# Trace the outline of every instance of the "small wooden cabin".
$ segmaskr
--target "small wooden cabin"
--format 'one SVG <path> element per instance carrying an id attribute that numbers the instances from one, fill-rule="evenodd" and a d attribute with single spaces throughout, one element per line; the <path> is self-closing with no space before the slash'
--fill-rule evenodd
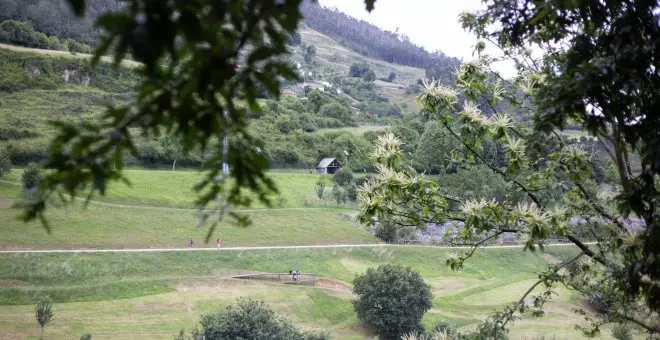
<path id="1" fill-rule="evenodd" d="M 316 169 L 317 173 L 322 174 L 334 174 L 342 168 L 344 166 L 335 158 L 323 158 L 316 167 Z"/>

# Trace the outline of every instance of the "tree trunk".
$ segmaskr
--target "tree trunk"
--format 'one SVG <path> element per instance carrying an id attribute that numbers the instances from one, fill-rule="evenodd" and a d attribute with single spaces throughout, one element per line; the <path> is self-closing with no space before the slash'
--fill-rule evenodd
<path id="1" fill-rule="evenodd" d="M 44 328 L 45 327 L 41 326 L 40 333 L 40 339 L 43 340 L 43 336 Z"/>
<path id="2" fill-rule="evenodd" d="M 172 165 L 172 171 L 175 171 L 176 163 L 177 162 L 177 158 L 175 158 Z"/>

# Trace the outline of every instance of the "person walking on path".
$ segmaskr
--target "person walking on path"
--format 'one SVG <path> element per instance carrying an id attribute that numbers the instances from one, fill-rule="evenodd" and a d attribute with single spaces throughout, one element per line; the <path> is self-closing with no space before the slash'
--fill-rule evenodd
<path id="1" fill-rule="evenodd" d="M 192 238 L 190 239 L 189 239 L 188 243 L 188 247 L 191 248 L 193 247 L 193 242 Z"/>

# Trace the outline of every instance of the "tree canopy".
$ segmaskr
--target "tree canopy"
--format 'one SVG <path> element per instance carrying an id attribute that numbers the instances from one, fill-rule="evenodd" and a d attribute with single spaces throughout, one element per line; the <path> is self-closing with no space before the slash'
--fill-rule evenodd
<path id="1" fill-rule="evenodd" d="M 375 268 L 370 268 L 363 274 L 356 277 L 353 282 L 354 286 L 354 291 L 357 297 L 353 302 L 354 307 L 359 318 L 363 321 L 373 326 L 380 336 L 386 339 L 397 339 L 405 333 L 421 329 L 420 323 L 424 313 L 431 308 L 432 296 L 430 286 L 426 284 L 420 274 L 409 267 L 388 264 Z"/>
<path id="2" fill-rule="evenodd" d="M 361 206 L 360 221 L 375 226 L 381 221 L 393 221 L 397 226 L 423 228 L 430 223 L 439 224 L 451 221 L 460 226 L 452 235 L 458 242 L 470 244 L 473 248 L 446 261 L 451 268 L 460 269 L 477 248 L 505 234 L 512 234 L 525 242 L 525 250 L 541 249 L 550 237 L 565 237 L 579 249 L 578 254 L 541 272 L 538 280 L 519 300 L 493 315 L 476 330 L 481 336 L 494 337 L 524 314 L 540 316 L 558 284 L 606 302 L 604 310 L 594 315 L 582 310 L 576 311 L 589 322 L 579 325 L 587 336 L 597 334 L 601 326 L 610 323 L 632 324 L 655 337 L 660 331 L 657 315 L 660 307 L 660 231 L 659 208 L 660 121 L 656 112 L 659 79 L 657 64 L 660 33 L 656 1 L 595 2 L 591 1 L 524 1 L 486 1 L 487 10 L 479 14 L 463 14 L 462 24 L 482 39 L 476 45 L 477 59 L 462 65 L 457 72 L 455 88 L 428 81 L 419 99 L 424 115 L 453 137 L 464 152 L 457 157 L 458 171 L 482 163 L 525 197 L 458 198 L 428 178 L 419 175 L 404 165 L 399 139 L 392 135 L 380 136 L 373 156 L 379 174 L 360 191 Z M 558 132 L 570 123 L 578 125 L 598 139 L 615 166 L 620 183 L 614 196 L 600 195 L 592 175 L 594 164 L 581 144 L 569 144 Z M 492 63 L 502 58 L 514 60 L 519 74 L 506 80 L 491 68 Z M 496 164 L 484 156 L 484 142 L 503 145 L 504 159 Z M 502 48 L 505 56 L 496 58 L 484 53 L 486 41 Z M 516 120 L 500 105 L 503 101 L 527 119 Z M 639 217 L 645 227 L 633 229 L 627 218 Z M 632 153 L 639 155 L 639 164 L 632 164 Z M 529 44 L 542 53 L 529 51 Z"/>

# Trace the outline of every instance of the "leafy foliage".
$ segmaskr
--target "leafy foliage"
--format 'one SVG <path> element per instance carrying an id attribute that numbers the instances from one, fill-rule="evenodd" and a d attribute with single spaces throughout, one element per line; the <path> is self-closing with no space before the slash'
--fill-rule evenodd
<path id="1" fill-rule="evenodd" d="M 283 318 L 280 318 L 261 301 L 257 301 L 245 298 L 240 298 L 235 305 L 231 305 L 220 311 L 214 314 L 202 316 L 200 322 L 201 330 L 193 331 L 188 339 L 197 339 L 201 337 L 208 340 L 235 339 L 263 339 L 286 340 L 323 340 L 328 338 L 324 335 L 309 334 L 299 331 L 293 325 Z M 178 339 L 187 339 L 182 331 L 179 335 Z"/>
<path id="2" fill-rule="evenodd" d="M 479 15 L 465 14 L 461 19 L 465 27 L 502 47 L 506 58 L 513 59 L 520 73 L 507 81 L 489 67 L 496 59 L 484 53 L 485 44 L 478 41 L 476 48 L 477 60 L 461 65 L 456 74 L 456 87 L 449 87 L 434 81 L 426 83 L 418 99 L 425 117 L 433 120 L 459 144 L 461 152 L 455 154 L 456 171 L 461 172 L 478 164 L 487 167 L 520 194 L 501 197 L 461 198 L 404 165 L 400 140 L 389 133 L 378 138 L 373 156 L 378 172 L 376 179 L 366 184 L 360 192 L 361 210 L 358 220 L 374 227 L 381 221 L 391 221 L 399 226 L 423 228 L 430 223 L 455 222 L 461 226 L 448 235 L 472 246 L 470 250 L 446 260 L 451 269 L 460 269 L 479 247 L 502 234 L 515 234 L 526 241 L 524 250 L 542 249 L 548 237 L 565 237 L 582 251 L 575 258 L 550 266 L 539 274 L 539 280 L 516 302 L 495 313 L 476 329 L 476 337 L 500 337 L 506 334 L 508 325 L 524 315 L 540 316 L 555 287 L 561 284 L 584 294 L 600 295 L 607 303 L 596 317 L 578 309 L 577 313 L 588 321 L 581 328 L 588 335 L 596 335 L 603 324 L 632 322 L 654 336 L 660 332 L 657 317 L 659 285 L 657 259 L 657 221 L 659 180 L 657 169 L 658 139 L 650 136 L 657 130 L 656 117 L 643 108 L 655 108 L 657 90 L 648 95 L 640 95 L 658 86 L 657 74 L 649 75 L 655 55 L 654 38 L 659 31 L 653 3 L 635 1 L 612 3 L 581 1 L 571 4 L 562 1 L 528 2 L 525 7 L 513 1 L 488 1 L 488 10 Z M 587 129 L 604 144 L 622 182 L 621 194 L 615 200 L 596 194 L 593 172 L 594 162 L 580 143 L 569 144 L 556 130 L 564 128 L 569 120 Z M 591 234 L 596 238 L 596 246 L 588 245 L 573 218 L 595 221 Z M 636 176 L 631 172 L 630 149 L 641 154 L 641 173 Z M 643 220 L 645 228 L 632 230 L 623 219 L 633 212 Z M 581 270 L 572 275 L 561 269 L 579 261 L 583 257 L 590 259 L 580 262 Z M 530 42 L 546 53 L 535 59 L 526 48 Z M 486 157 L 486 151 L 500 144 L 504 154 L 489 152 L 496 157 Z M 504 106 L 529 119 L 514 120 Z M 646 32 L 627 39 L 623 32 Z M 570 27 L 586 27 L 578 32 Z"/>
<path id="3" fill-rule="evenodd" d="M 414 160 L 419 166 L 430 174 L 435 174 L 446 171 L 452 167 L 451 160 L 451 156 L 458 150 L 458 145 L 453 138 L 434 122 L 428 122 L 425 127 L 424 132 L 419 139 L 416 150 L 414 150 Z"/>
<path id="4" fill-rule="evenodd" d="M 585 332 L 591 334 L 598 332 L 599 325 L 608 322 L 631 321 L 651 333 L 660 333 L 660 324 L 646 321 L 646 313 L 660 312 L 660 246 L 657 241 L 660 237 L 660 222 L 658 218 L 660 189 L 660 148 L 657 132 L 660 125 L 660 115 L 656 114 L 659 102 L 660 75 L 655 61 L 660 53 L 657 42 L 660 37 L 657 12 L 658 4 L 652 1 L 630 1 L 607 2 L 577 1 L 569 4 L 561 1 L 548 1 L 538 2 L 521 9 L 517 1 L 487 1 L 488 10 L 481 15 L 464 15 L 463 24 L 484 39 L 494 39 L 502 46 L 508 46 L 507 52 L 518 57 L 516 62 L 519 69 L 537 72 L 540 77 L 528 84 L 537 90 L 534 103 L 540 108 L 535 116 L 535 131 L 548 132 L 575 122 L 606 146 L 609 157 L 616 166 L 622 189 L 615 201 L 619 208 L 614 212 L 605 210 L 594 203 L 595 199 L 584 193 L 580 194 L 601 217 L 609 220 L 615 232 L 605 238 L 606 250 L 590 256 L 607 269 L 600 277 L 601 285 L 612 291 L 617 302 L 608 315 L 593 323 Z M 620 218 L 636 214 L 647 226 L 632 236 L 621 224 Z M 530 43 L 546 52 L 541 58 L 535 59 L 525 50 Z M 639 315 L 630 318 L 629 302 L 633 297 L 648 309 L 633 308 Z M 637 173 L 632 170 L 631 152 L 639 154 L 641 169 Z M 612 257 L 624 259 L 622 263 L 612 261 Z"/>
<path id="5" fill-rule="evenodd" d="M 409 267 L 388 264 L 373 268 L 369 268 L 366 273 L 358 276 L 353 280 L 354 292 L 358 297 L 352 302 L 359 318 L 364 322 L 373 326 L 382 337 L 388 339 L 394 339 L 410 331 L 420 329 L 420 322 L 425 312 L 431 308 L 432 295 L 430 290 L 430 286 L 426 284 L 420 274 Z"/>
<path id="6" fill-rule="evenodd" d="M 633 338 L 630 328 L 626 325 L 620 324 L 616 324 L 612 329 L 612 337 L 618 340 L 632 340 Z"/>

